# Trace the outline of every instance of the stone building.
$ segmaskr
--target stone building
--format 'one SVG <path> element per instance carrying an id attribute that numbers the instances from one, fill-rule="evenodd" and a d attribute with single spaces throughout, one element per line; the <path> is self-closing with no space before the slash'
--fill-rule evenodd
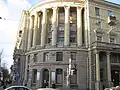
<path id="1" fill-rule="evenodd" d="M 92 90 L 101 90 L 106 87 L 116 86 L 119 85 L 120 79 L 120 5 L 102 0 L 43 0 L 29 9 L 28 11 L 23 11 L 21 17 L 16 44 L 13 57 L 14 57 L 14 61 L 19 65 L 17 65 L 19 76 L 19 80 L 21 84 L 27 83 L 29 87 L 37 88 L 40 87 L 44 87 L 44 83 L 47 82 L 50 88 L 54 82 L 57 87 L 66 87 L 67 80 L 66 75 L 67 77 L 67 69 L 69 66 L 69 59 L 71 59 L 72 64 L 71 66 L 73 70 L 72 74 L 69 80 L 69 86 L 72 88 L 77 88 L 83 90 L 89 89 Z"/>

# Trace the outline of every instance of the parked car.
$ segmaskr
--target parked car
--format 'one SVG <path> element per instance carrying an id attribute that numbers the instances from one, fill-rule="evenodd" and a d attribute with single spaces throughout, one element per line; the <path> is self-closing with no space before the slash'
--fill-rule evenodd
<path id="1" fill-rule="evenodd" d="M 11 86 L 5 89 L 3 90 L 33 90 L 25 86 Z"/>

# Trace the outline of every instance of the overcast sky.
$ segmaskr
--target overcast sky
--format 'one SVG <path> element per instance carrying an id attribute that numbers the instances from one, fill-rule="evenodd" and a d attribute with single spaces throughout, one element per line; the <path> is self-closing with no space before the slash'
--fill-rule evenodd
<path id="1" fill-rule="evenodd" d="M 13 64 L 13 60 L 12 58 L 14 57 L 12 57 L 15 44 L 17 29 L 18 31 L 18 26 L 20 18 L 21 12 L 24 8 L 26 10 L 31 7 L 31 6 L 37 4 L 35 3 L 42 1 L 40 0 L 0 0 L 0 17 L 2 17 L 6 19 L 7 20 L 0 20 L 0 51 L 3 47 L 4 51 L 3 54 L 3 58 L 2 62 L 6 62 L 7 63 L 7 67 L 10 68 L 11 64 Z M 108 1 L 120 4 L 120 0 L 106 0 Z"/>

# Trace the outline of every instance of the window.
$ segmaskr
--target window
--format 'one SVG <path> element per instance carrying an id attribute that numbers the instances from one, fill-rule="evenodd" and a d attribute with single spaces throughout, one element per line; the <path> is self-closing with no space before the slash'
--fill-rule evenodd
<path id="1" fill-rule="evenodd" d="M 112 11 L 108 10 L 108 16 L 112 16 Z"/>
<path id="2" fill-rule="evenodd" d="M 115 53 L 110 55 L 112 56 L 110 57 L 111 59 L 111 63 L 120 63 L 120 54 L 117 54 Z"/>
<path id="3" fill-rule="evenodd" d="M 63 76 L 63 70 L 61 69 L 56 69 L 56 83 L 58 84 L 62 84 Z"/>
<path id="4" fill-rule="evenodd" d="M 56 55 L 56 61 L 62 61 L 63 59 L 63 53 L 61 52 L 57 52 Z"/>
<path id="5" fill-rule="evenodd" d="M 58 41 L 59 43 L 64 42 L 64 37 L 58 37 Z"/>
<path id="6" fill-rule="evenodd" d="M 76 31 L 76 24 L 70 24 L 70 31 Z"/>
<path id="7" fill-rule="evenodd" d="M 49 60 L 48 59 L 49 54 L 50 53 L 46 52 L 45 51 L 43 60 L 44 62 Z"/>
<path id="8" fill-rule="evenodd" d="M 76 60 L 76 52 L 71 52 L 71 60 Z"/>
<path id="9" fill-rule="evenodd" d="M 32 83 L 36 83 L 37 77 L 37 69 L 33 69 L 32 79 Z"/>
<path id="10" fill-rule="evenodd" d="M 115 38 L 114 37 L 110 37 L 110 43 L 115 43 Z"/>
<path id="11" fill-rule="evenodd" d="M 97 36 L 97 41 L 101 41 L 100 42 L 102 41 L 102 36 Z"/>
<path id="12" fill-rule="evenodd" d="M 74 37 L 70 37 L 70 43 L 75 43 L 76 42 L 76 38 Z"/>
<path id="13" fill-rule="evenodd" d="M 34 54 L 34 62 L 37 62 L 37 54 Z"/>
<path id="14" fill-rule="evenodd" d="M 48 38 L 48 44 L 51 44 L 52 38 Z"/>
<path id="15" fill-rule="evenodd" d="M 28 63 L 30 63 L 30 55 L 28 55 Z"/>
<path id="16" fill-rule="evenodd" d="M 95 12 L 96 16 L 100 16 L 99 8 L 97 7 L 95 7 Z"/>
<path id="17" fill-rule="evenodd" d="M 103 80 L 104 74 L 103 76 L 104 70 L 102 69 L 100 69 L 100 77 L 102 82 Z"/>
<path id="18" fill-rule="evenodd" d="M 59 31 L 64 31 L 64 24 L 59 24 Z"/>

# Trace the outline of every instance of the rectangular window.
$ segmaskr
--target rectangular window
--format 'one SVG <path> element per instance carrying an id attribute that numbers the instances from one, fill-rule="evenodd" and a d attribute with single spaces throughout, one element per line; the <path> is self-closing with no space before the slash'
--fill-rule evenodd
<path id="1" fill-rule="evenodd" d="M 101 41 L 100 42 L 102 41 L 102 36 L 97 36 L 97 41 Z"/>
<path id="2" fill-rule="evenodd" d="M 112 11 L 108 10 L 108 16 L 112 16 Z"/>
<path id="3" fill-rule="evenodd" d="M 76 24 L 70 24 L 70 31 L 76 31 Z"/>
<path id="4" fill-rule="evenodd" d="M 114 37 L 110 37 L 110 43 L 115 43 L 115 38 Z"/>
<path id="5" fill-rule="evenodd" d="M 34 54 L 34 62 L 37 62 L 37 54 Z"/>
<path id="6" fill-rule="evenodd" d="M 100 12 L 98 7 L 95 7 L 95 12 L 96 16 L 100 16 Z"/>
<path id="7" fill-rule="evenodd" d="M 64 42 L 64 37 L 58 37 L 58 43 L 60 43 Z"/>
<path id="8" fill-rule="evenodd" d="M 30 62 L 30 55 L 28 55 L 28 65 Z"/>
<path id="9" fill-rule="evenodd" d="M 43 62 L 48 61 L 49 54 L 50 53 L 46 52 L 44 54 Z"/>
<path id="10" fill-rule="evenodd" d="M 37 77 L 37 69 L 33 69 L 32 78 L 32 83 L 36 83 Z"/>
<path id="11" fill-rule="evenodd" d="M 76 38 L 74 37 L 70 37 L 70 43 L 75 43 L 76 42 Z"/>
<path id="12" fill-rule="evenodd" d="M 71 52 L 71 60 L 76 60 L 76 52 Z"/>
<path id="13" fill-rule="evenodd" d="M 56 55 L 56 61 L 63 61 L 63 53 L 61 52 L 57 52 Z"/>
<path id="14" fill-rule="evenodd" d="M 48 44 L 51 44 L 52 40 L 52 38 L 48 38 Z"/>
<path id="15" fill-rule="evenodd" d="M 64 24 L 59 24 L 59 31 L 64 31 Z"/>

